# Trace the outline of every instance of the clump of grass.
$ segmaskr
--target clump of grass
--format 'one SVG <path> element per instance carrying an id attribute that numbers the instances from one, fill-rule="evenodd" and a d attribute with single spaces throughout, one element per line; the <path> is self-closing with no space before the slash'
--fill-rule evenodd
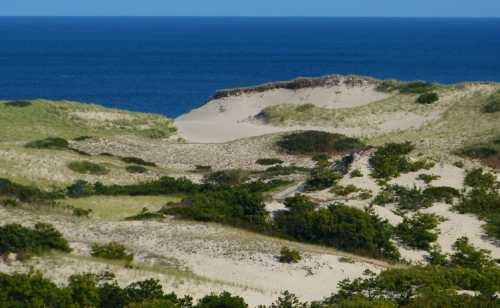
<path id="1" fill-rule="evenodd" d="M 350 173 L 350 177 L 353 178 L 359 177 L 363 177 L 363 173 L 360 170 L 356 169 L 354 170 Z"/>
<path id="2" fill-rule="evenodd" d="M 73 171 L 79 173 L 83 174 L 100 175 L 104 175 L 109 173 L 109 170 L 105 167 L 99 164 L 94 163 L 87 161 L 75 161 L 68 163 L 67 167 Z"/>
<path id="3" fill-rule="evenodd" d="M 296 111 L 299 112 L 306 112 L 314 108 L 316 106 L 313 104 L 302 104 L 304 105 L 300 105 L 295 108 Z"/>
<path id="4" fill-rule="evenodd" d="M 62 138 L 56 137 L 49 137 L 49 138 L 38 140 L 33 141 L 26 144 L 25 147 L 29 148 L 42 149 L 48 149 L 63 150 L 68 149 L 69 145 L 68 141 Z"/>
<path id="5" fill-rule="evenodd" d="M 100 244 L 96 243 L 92 245 L 91 250 L 91 256 L 101 258 L 115 260 L 121 260 L 129 262 L 133 261 L 133 254 L 127 252 L 127 248 L 123 245 L 117 242 L 112 242 L 105 244 Z"/>
<path id="6" fill-rule="evenodd" d="M 211 166 L 207 165 L 197 165 L 196 164 L 194 172 L 195 171 L 196 172 L 202 173 L 211 172 L 212 168 Z"/>
<path id="7" fill-rule="evenodd" d="M 156 212 L 150 212 L 148 208 L 143 208 L 141 212 L 141 213 L 138 214 L 130 217 L 127 217 L 126 220 L 155 220 L 164 218 L 164 216 L 162 213 Z"/>
<path id="8" fill-rule="evenodd" d="M 148 169 L 142 166 L 138 165 L 130 165 L 125 167 L 126 171 L 133 174 L 142 174 L 148 172 Z"/>
<path id="9" fill-rule="evenodd" d="M 302 258 L 299 251 L 297 250 L 291 249 L 285 246 L 282 248 L 278 257 L 278 261 L 281 263 L 289 263 L 287 264 L 294 263 L 298 263 Z"/>
<path id="10" fill-rule="evenodd" d="M 339 262 L 343 263 L 354 264 L 355 262 L 356 261 L 352 258 L 350 257 L 346 257 L 344 256 L 339 258 Z"/>
<path id="11" fill-rule="evenodd" d="M 267 166 L 272 165 L 282 164 L 284 162 L 280 159 L 274 158 L 264 158 L 262 159 L 258 159 L 256 162 L 256 164 Z"/>
<path id="12" fill-rule="evenodd" d="M 483 111 L 486 113 L 495 113 L 500 112 L 500 91 L 498 91 L 489 98 L 486 104 L 483 108 Z"/>
<path id="13" fill-rule="evenodd" d="M 124 157 L 120 159 L 122 161 L 129 164 L 141 165 L 143 166 L 156 167 L 156 164 L 152 162 L 149 162 L 137 157 Z"/>
<path id="14" fill-rule="evenodd" d="M 434 85 L 423 81 L 403 82 L 395 80 L 387 80 L 380 82 L 376 89 L 381 92 L 391 92 L 398 91 L 403 94 L 421 94 L 430 91 L 436 87 Z"/>
<path id="15" fill-rule="evenodd" d="M 75 141 L 83 141 L 88 140 L 94 138 L 91 136 L 80 136 L 72 139 Z"/>
<path id="16" fill-rule="evenodd" d="M 89 218 L 93 211 L 91 210 L 93 209 L 88 209 L 74 208 L 73 211 L 73 215 L 77 217 L 80 217 Z"/>
<path id="17" fill-rule="evenodd" d="M 20 100 L 16 101 L 10 101 L 5 103 L 5 105 L 9 107 L 13 107 L 22 108 L 27 107 L 32 105 L 32 102 L 28 101 L 25 101 Z"/>
<path id="18" fill-rule="evenodd" d="M 335 185 L 330 191 L 330 192 L 340 196 L 347 196 L 353 193 L 360 191 L 361 190 L 357 187 L 351 184 L 346 186 L 339 185 Z"/>
<path id="19" fill-rule="evenodd" d="M 420 104 L 431 104 L 438 101 L 439 99 L 439 95 L 435 92 L 429 92 L 431 93 L 426 93 L 422 94 L 417 98 L 416 102 Z"/>
<path id="20" fill-rule="evenodd" d="M 334 154 L 341 154 L 365 149 L 366 147 L 359 139 L 347 137 L 343 135 L 317 131 L 306 131 L 289 134 L 281 138 L 276 144 L 284 151 L 290 154 L 301 155 Z"/>
<path id="21" fill-rule="evenodd" d="M 437 175 L 423 174 L 419 174 L 419 177 L 418 175 L 417 179 L 422 181 L 427 184 L 430 184 L 431 182 L 436 180 L 440 178 L 441 177 Z"/>

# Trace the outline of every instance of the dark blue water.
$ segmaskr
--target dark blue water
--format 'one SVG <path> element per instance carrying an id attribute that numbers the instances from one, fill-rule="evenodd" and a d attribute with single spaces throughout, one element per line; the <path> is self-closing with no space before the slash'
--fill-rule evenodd
<path id="1" fill-rule="evenodd" d="M 58 17 L 54 18 L 2 17 L 0 21 L 0 99 L 42 98 L 75 100 L 140 111 L 160 113 L 173 117 L 202 104 L 216 89 L 250 85 L 269 81 L 290 79 L 299 76 L 316 76 L 333 73 L 370 75 L 376 77 L 409 80 L 420 79 L 447 83 L 471 80 L 500 80 L 500 19 L 381 19 L 359 18 L 106 18 Z"/>

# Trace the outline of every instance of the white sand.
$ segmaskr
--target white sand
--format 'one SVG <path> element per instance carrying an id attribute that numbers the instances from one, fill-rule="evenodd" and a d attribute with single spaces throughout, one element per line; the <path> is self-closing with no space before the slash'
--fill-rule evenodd
<path id="1" fill-rule="evenodd" d="M 213 100 L 206 104 L 176 119 L 175 124 L 179 131 L 180 136 L 191 142 L 225 142 L 236 139 L 273 133 L 303 129 L 325 130 L 325 127 L 276 127 L 255 123 L 249 120 L 266 108 L 270 106 L 285 104 L 297 105 L 310 104 L 333 109 L 340 108 L 356 107 L 387 98 L 389 94 L 375 91 L 374 85 L 352 86 L 342 84 L 337 86 L 308 88 L 299 90 L 277 89 L 256 93 L 245 94 Z"/>

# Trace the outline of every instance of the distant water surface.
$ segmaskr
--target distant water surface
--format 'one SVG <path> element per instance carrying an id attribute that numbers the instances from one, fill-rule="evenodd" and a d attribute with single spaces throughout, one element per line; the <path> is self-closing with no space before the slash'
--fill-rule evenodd
<path id="1" fill-rule="evenodd" d="M 316 76 L 335 73 L 367 75 L 382 78 L 393 78 L 405 80 L 421 79 L 446 83 L 483 80 L 500 81 L 500 19 L 418 19 L 396 18 L 242 18 L 100 17 L 0 17 L 0 99 L 42 98 L 75 100 L 138 111 L 159 113 L 174 117 L 203 104 L 216 89 L 253 85 L 270 81 L 290 79 L 299 76 Z"/>

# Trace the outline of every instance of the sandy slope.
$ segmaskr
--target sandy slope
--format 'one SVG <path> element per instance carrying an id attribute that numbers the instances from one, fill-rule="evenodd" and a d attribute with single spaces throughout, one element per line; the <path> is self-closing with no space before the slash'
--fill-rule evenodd
<path id="1" fill-rule="evenodd" d="M 307 88 L 297 90 L 283 89 L 275 89 L 258 93 L 249 93 L 212 100 L 199 108 L 177 118 L 175 124 L 179 131 L 179 135 L 189 141 L 196 142 L 224 142 L 241 138 L 285 131 L 306 129 L 306 127 L 275 127 L 256 123 L 250 120 L 265 108 L 271 106 L 285 104 L 297 105 L 312 104 L 333 109 L 354 107 L 364 105 L 387 98 L 389 94 L 375 91 L 373 83 L 360 86 L 353 86 L 345 84 L 338 85 Z M 325 128 L 312 126 L 307 128 L 325 130 Z"/>

